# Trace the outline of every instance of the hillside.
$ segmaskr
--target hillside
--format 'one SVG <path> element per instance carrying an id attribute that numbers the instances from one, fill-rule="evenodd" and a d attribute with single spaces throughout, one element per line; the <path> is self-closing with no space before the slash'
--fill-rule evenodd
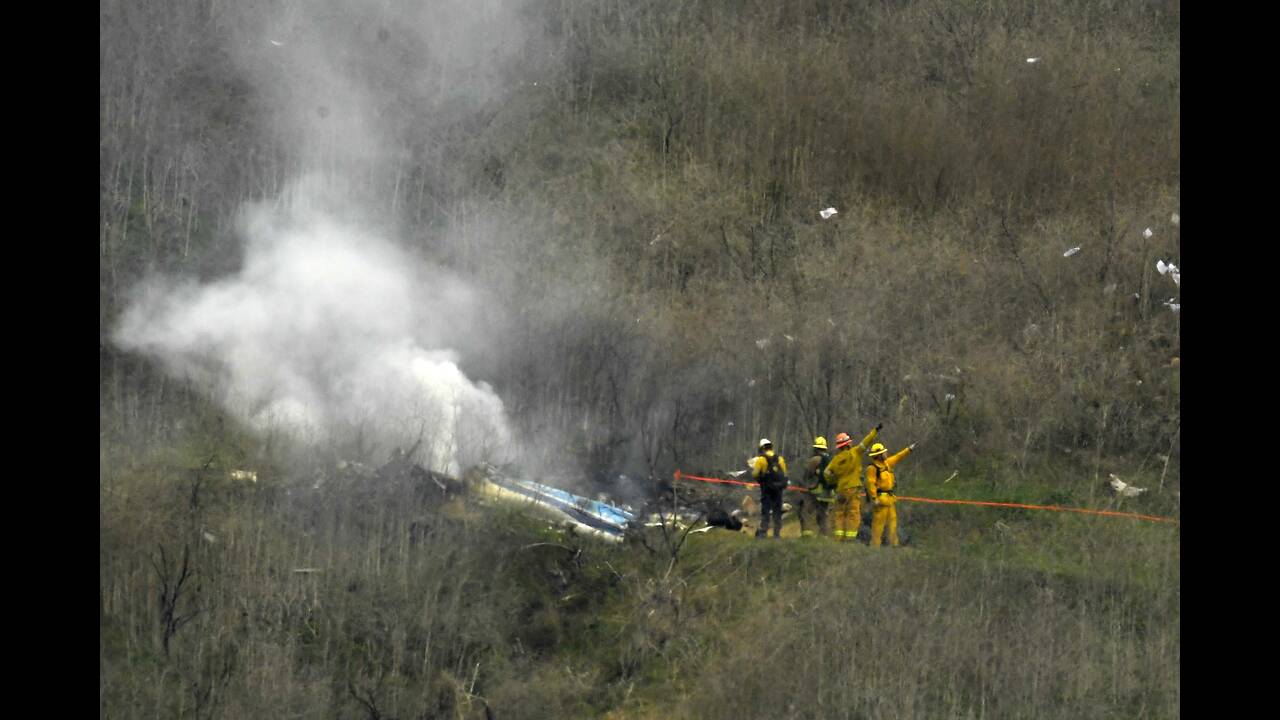
<path id="1" fill-rule="evenodd" d="M 798 539 L 761 543 L 720 529 L 690 536 L 677 557 L 652 529 L 616 546 L 568 536 L 523 509 L 455 497 L 443 503 L 413 480 L 336 481 L 335 468 L 376 468 L 397 457 L 452 478 L 483 462 L 581 494 L 661 506 L 676 470 L 719 477 L 741 469 L 765 437 L 798 469 L 815 436 L 862 435 L 879 423 L 890 450 L 917 444 L 899 479 L 919 496 L 1180 514 L 1180 3 L 1106 0 L 790 0 L 498 0 L 104 1 L 100 4 L 100 684 L 102 717 L 1173 717 L 1179 715 L 1179 526 L 1010 508 L 903 504 L 900 523 L 911 542 L 897 551 Z M 1107 485 L 1111 474 L 1146 491 L 1120 500 Z"/>

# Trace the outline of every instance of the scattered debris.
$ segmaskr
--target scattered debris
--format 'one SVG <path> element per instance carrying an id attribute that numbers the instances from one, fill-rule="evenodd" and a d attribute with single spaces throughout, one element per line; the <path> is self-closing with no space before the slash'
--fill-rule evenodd
<path id="1" fill-rule="evenodd" d="M 820 215 L 824 220 L 829 218 L 839 213 L 834 207 L 830 207 L 820 211 Z"/>
<path id="2" fill-rule="evenodd" d="M 629 525 L 638 519 L 636 514 L 624 508 L 570 493 L 562 489 L 528 480 L 508 477 L 491 465 L 484 464 L 473 474 L 480 485 L 479 491 L 486 496 L 503 501 L 524 504 L 553 515 L 572 532 L 620 543 Z"/>
<path id="3" fill-rule="evenodd" d="M 1039 61 L 1042 58 L 1036 57 L 1030 57 L 1025 60 L 1029 64 L 1033 64 Z"/>
<path id="4" fill-rule="evenodd" d="M 1076 246 L 1067 250 L 1063 254 L 1064 257 L 1070 257 L 1082 251 L 1080 246 Z"/>
<path id="5" fill-rule="evenodd" d="M 943 484 L 945 484 L 953 479 L 958 476 L 958 470 L 955 470 L 947 479 L 943 481 Z"/>
<path id="6" fill-rule="evenodd" d="M 954 400 L 956 399 L 956 395 L 952 393 L 947 393 L 944 397 L 945 400 L 949 402 Z"/>
<path id="7" fill-rule="evenodd" d="M 270 40 L 270 42 L 273 46 L 280 47 L 284 45 L 284 43 L 276 40 Z"/>
<path id="8" fill-rule="evenodd" d="M 1161 304 L 1169 307 L 1172 312 L 1177 313 L 1180 311 L 1180 303 L 1173 302 L 1174 298 L 1170 298 L 1170 299 Z"/>
<path id="9" fill-rule="evenodd" d="M 832 318 L 827 318 L 827 322 L 833 327 L 837 326 L 834 322 Z"/>
<path id="10" fill-rule="evenodd" d="M 784 334 L 784 338 L 789 342 L 794 342 L 795 338 L 792 336 Z"/>
<path id="11" fill-rule="evenodd" d="M 217 542 L 217 538 L 213 534 L 206 531 L 202 530 L 202 538 L 208 543 L 212 544 Z"/>
<path id="12" fill-rule="evenodd" d="M 727 427 L 734 427 L 735 425 L 736 424 L 732 421 L 728 421 L 727 423 Z"/>
<path id="13" fill-rule="evenodd" d="M 257 471 L 239 470 L 233 470 L 229 472 L 229 479 L 256 483 L 258 479 Z"/>
<path id="14" fill-rule="evenodd" d="M 1180 271 L 1177 266 L 1171 263 L 1167 264 L 1162 260 L 1158 260 L 1156 267 L 1159 273 L 1162 275 L 1168 274 L 1175 283 L 1180 287 Z"/>
<path id="15" fill-rule="evenodd" d="M 764 338 L 758 339 L 755 343 L 759 349 L 763 350 L 768 346 L 769 342 L 769 338 Z"/>
<path id="16" fill-rule="evenodd" d="M 1114 474 L 1109 474 L 1110 478 L 1110 485 L 1117 494 L 1123 497 L 1136 497 L 1147 490 L 1144 488 L 1138 488 L 1126 483 Z"/>
<path id="17" fill-rule="evenodd" d="M 756 384 L 756 380 L 754 379 L 750 379 L 748 383 L 747 382 L 748 387 L 752 387 Z"/>
<path id="18" fill-rule="evenodd" d="M 1180 223 L 1180 217 L 1178 213 L 1173 213 L 1170 218 L 1170 222 L 1177 227 Z"/>
<path id="19" fill-rule="evenodd" d="M 741 510 L 736 510 L 732 513 L 729 513 L 720 508 L 714 508 L 708 512 L 707 518 L 708 528 L 715 527 L 721 527 L 728 530 L 739 531 L 743 528 L 743 524 L 739 516 Z"/>
<path id="20" fill-rule="evenodd" d="M 1143 232 L 1143 236 L 1148 239 L 1152 237 L 1153 233 L 1152 229 L 1148 226 Z"/>

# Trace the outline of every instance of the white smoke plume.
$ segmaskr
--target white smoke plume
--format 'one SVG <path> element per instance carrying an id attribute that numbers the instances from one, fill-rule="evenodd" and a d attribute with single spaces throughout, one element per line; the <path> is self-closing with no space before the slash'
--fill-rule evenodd
<path id="1" fill-rule="evenodd" d="M 393 244 L 324 209 L 313 184 L 303 182 L 291 195 L 293 201 L 281 212 L 259 204 L 244 213 L 245 254 L 239 273 L 205 284 L 157 280 L 143 287 L 122 318 L 114 338 L 122 347 L 157 357 L 172 375 L 189 379 L 214 396 L 232 413 L 257 430 L 283 430 L 300 440 L 319 443 L 347 440 L 356 435 L 374 440 L 384 452 L 398 446 L 407 450 L 421 440 L 415 458 L 431 467 L 452 473 L 506 445 L 510 437 L 502 402 L 485 383 L 472 383 L 458 367 L 456 355 L 445 348 L 475 304 L 474 294 L 462 282 L 423 266 Z"/>
<path id="2" fill-rule="evenodd" d="M 242 219 L 243 263 L 235 274 L 204 284 L 160 278 L 142 285 L 116 327 L 115 343 L 158 359 L 170 374 L 191 381 L 254 429 L 280 430 L 309 443 L 373 445 L 371 453 L 416 447 L 416 460 L 449 473 L 503 450 L 511 439 L 502 402 L 488 385 L 469 381 L 451 348 L 474 337 L 478 322 L 475 293 L 462 282 L 401 249 L 390 237 L 401 180 L 412 158 L 407 139 L 435 138 L 438 130 L 483 108 L 500 108 L 514 81 L 506 70 L 530 37 L 519 4 L 498 0 L 287 0 L 270 6 L 234 5 L 223 18 L 235 28 L 235 40 L 227 49 L 251 86 L 262 133 L 291 156 L 287 172 L 306 173 L 272 200 L 245 208 Z M 439 153 L 412 161 L 425 168 Z"/>

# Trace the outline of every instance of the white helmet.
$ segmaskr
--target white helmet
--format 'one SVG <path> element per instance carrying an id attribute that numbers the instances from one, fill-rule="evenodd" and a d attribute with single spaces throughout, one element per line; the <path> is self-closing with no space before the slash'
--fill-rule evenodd
<path id="1" fill-rule="evenodd" d="M 767 446 L 771 446 L 772 444 L 770 440 L 766 438 L 762 438 L 759 443 L 758 447 L 761 451 Z"/>

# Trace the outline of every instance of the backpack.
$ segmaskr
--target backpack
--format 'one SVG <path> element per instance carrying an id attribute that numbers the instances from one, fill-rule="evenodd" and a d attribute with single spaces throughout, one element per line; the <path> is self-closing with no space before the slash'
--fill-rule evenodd
<path id="1" fill-rule="evenodd" d="M 834 486 L 828 485 L 825 475 L 825 471 L 832 459 L 832 454 L 828 452 L 822 452 L 820 455 L 821 459 L 816 472 L 817 473 L 818 485 L 825 488 L 834 489 Z"/>
<path id="2" fill-rule="evenodd" d="M 824 474 L 826 467 L 830 464 L 832 457 L 830 453 L 826 452 L 820 452 L 814 454 L 809 461 L 811 464 L 817 458 L 817 464 L 812 469 L 812 471 L 806 470 L 805 482 L 806 488 L 812 492 L 817 492 L 831 489 L 835 489 L 833 485 L 829 486 L 825 478 Z"/>
<path id="3" fill-rule="evenodd" d="M 877 494 L 881 491 L 880 486 L 880 480 L 881 472 L 879 467 L 873 461 L 870 466 L 873 470 L 875 477 L 875 483 L 877 490 Z M 875 501 L 875 497 L 873 496 L 869 487 L 864 487 L 864 492 L 868 503 L 872 503 Z"/>
<path id="4" fill-rule="evenodd" d="M 771 489 L 782 489 L 786 487 L 788 483 L 787 477 L 780 467 L 781 456 L 775 451 L 772 457 L 765 456 L 767 467 L 761 474 L 759 479 L 761 487 L 767 487 Z"/>

